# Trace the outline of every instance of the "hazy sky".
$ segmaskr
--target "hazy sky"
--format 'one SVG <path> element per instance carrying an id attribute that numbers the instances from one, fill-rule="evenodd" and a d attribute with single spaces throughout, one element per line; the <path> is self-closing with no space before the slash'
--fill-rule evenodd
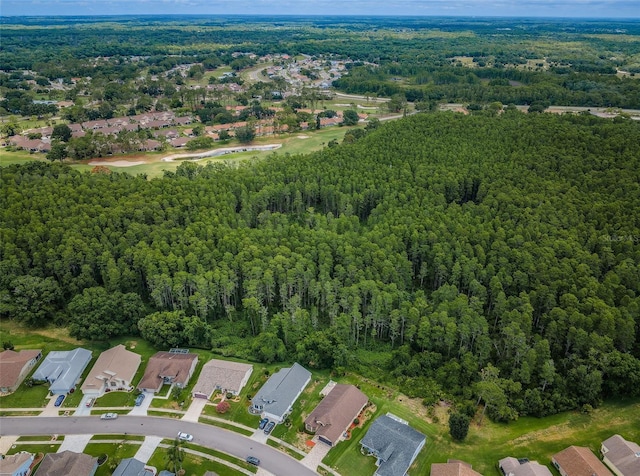
<path id="1" fill-rule="evenodd" d="M 151 0 L 0 0 L 0 16 L 20 15 L 35 16 L 68 15 L 125 15 L 148 14 L 232 14 L 352 15 L 394 15 L 495 16 L 558 17 L 625 18 L 640 18 L 640 0 L 339 0 Z"/>

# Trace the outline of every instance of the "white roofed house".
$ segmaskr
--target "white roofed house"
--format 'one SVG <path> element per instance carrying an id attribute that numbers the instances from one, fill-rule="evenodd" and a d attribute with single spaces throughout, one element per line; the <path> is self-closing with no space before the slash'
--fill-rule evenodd
<path id="1" fill-rule="evenodd" d="M 130 390 L 131 383 L 141 362 L 141 356 L 126 349 L 124 345 L 120 344 L 102 353 L 97 360 L 81 387 L 82 393 L 97 396 L 102 395 L 105 391 L 118 390 Z"/>
<path id="2" fill-rule="evenodd" d="M 48 354 L 34 373 L 32 378 L 36 380 L 47 380 L 50 384 L 50 392 L 54 394 L 65 394 L 74 389 L 80 378 L 84 370 L 91 360 L 91 351 L 81 348 L 77 348 L 72 351 L 53 351 Z"/>
<path id="3" fill-rule="evenodd" d="M 296 362 L 291 368 L 283 368 L 271 376 L 252 400 L 252 411 L 256 413 L 260 413 L 265 417 L 278 423 L 282 422 L 287 414 L 291 411 L 292 406 L 309 382 L 311 378 L 311 373 Z"/>

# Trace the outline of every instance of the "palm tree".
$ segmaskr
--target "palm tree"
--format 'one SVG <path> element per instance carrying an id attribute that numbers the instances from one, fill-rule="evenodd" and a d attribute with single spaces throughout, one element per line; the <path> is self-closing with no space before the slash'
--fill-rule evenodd
<path id="1" fill-rule="evenodd" d="M 182 463 L 184 459 L 184 450 L 182 446 L 182 441 L 177 438 L 175 438 L 172 446 L 168 449 L 167 456 L 167 470 L 176 474 L 180 472 L 182 468 Z"/>

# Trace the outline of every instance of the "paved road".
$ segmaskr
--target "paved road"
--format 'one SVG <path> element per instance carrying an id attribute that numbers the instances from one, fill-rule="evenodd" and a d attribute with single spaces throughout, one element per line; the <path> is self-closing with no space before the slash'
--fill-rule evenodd
<path id="1" fill-rule="evenodd" d="M 129 416 L 124 415 L 115 420 L 100 420 L 98 416 L 80 417 L 1 417 L 0 422 L 0 436 L 50 435 L 55 434 L 133 434 L 149 436 L 153 435 L 173 439 L 179 431 L 194 435 L 194 444 L 222 451 L 242 459 L 252 454 L 261 460 L 261 467 L 278 476 L 310 476 L 318 474 L 293 458 L 271 447 L 234 432 L 208 425 L 164 418 Z"/>

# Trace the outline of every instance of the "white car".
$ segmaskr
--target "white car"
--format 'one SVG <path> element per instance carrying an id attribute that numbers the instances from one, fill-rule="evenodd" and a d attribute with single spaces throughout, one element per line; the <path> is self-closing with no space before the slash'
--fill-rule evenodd
<path id="1" fill-rule="evenodd" d="M 100 416 L 101 419 L 106 420 L 117 419 L 118 415 L 117 413 L 105 413 Z"/>
<path id="2" fill-rule="evenodd" d="M 193 435 L 187 433 L 179 432 L 177 438 L 183 441 L 192 441 L 193 439 Z"/>

